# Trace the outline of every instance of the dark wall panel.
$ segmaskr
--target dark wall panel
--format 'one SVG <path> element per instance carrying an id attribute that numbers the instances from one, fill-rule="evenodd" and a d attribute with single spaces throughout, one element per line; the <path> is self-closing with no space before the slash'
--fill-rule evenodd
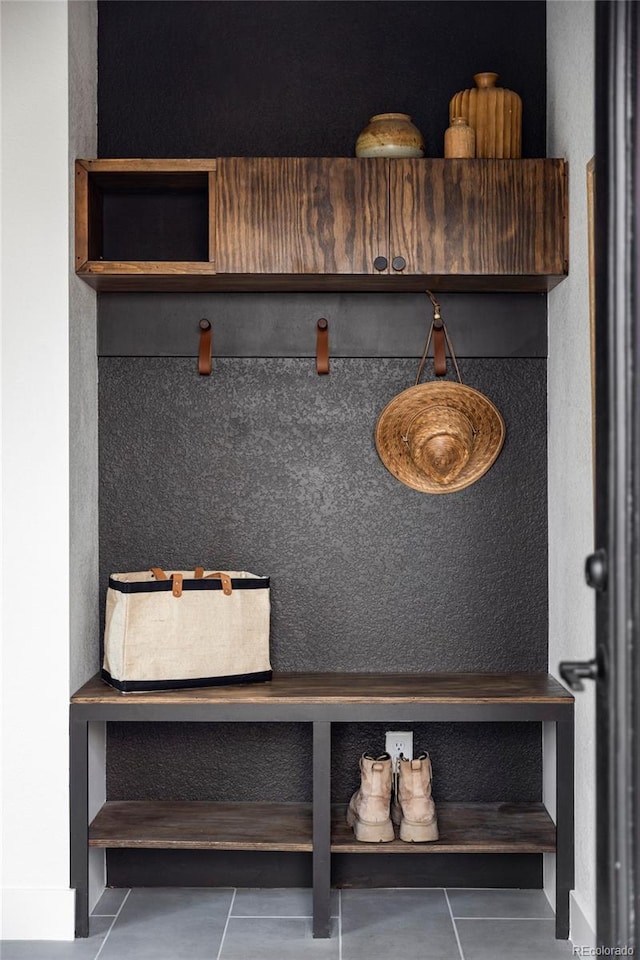
<path id="1" fill-rule="evenodd" d="M 388 111 L 409 112 L 425 138 L 427 156 L 442 156 L 449 101 L 453 94 L 472 85 L 474 73 L 492 70 L 500 75 L 499 83 L 516 91 L 523 99 L 523 156 L 545 156 L 545 3 L 462 0 L 453 3 L 370 0 L 269 0 L 194 0 L 105 0 L 99 3 L 99 154 L 104 157 L 352 156 L 357 136 L 371 115 Z"/>
<path id="2" fill-rule="evenodd" d="M 107 851 L 107 866 L 110 885 L 117 887 L 141 886 L 312 887 L 311 854 L 230 851 L 180 850 L 150 850 L 114 849 Z M 331 865 L 332 886 L 340 887 L 444 887 L 542 888 L 542 856 L 538 854 L 473 854 L 431 854 L 427 856 L 397 856 L 376 851 L 374 869 L 372 857 L 355 854 L 333 854 Z"/>
<path id="3" fill-rule="evenodd" d="M 311 735 L 310 724 L 113 723 L 109 725 L 109 746 L 115 760 L 109 766 L 107 788 L 109 799 L 193 800 L 303 802 L 312 800 Z M 413 723 L 415 753 L 428 749 L 432 760 L 435 801 L 532 802 L 541 800 L 539 724 L 514 724 Z M 397 729 L 398 724 L 382 719 L 376 723 L 334 725 L 332 732 L 332 802 L 346 802 L 359 784 L 358 761 L 364 751 L 383 752 L 386 729 Z"/>
<path id="4" fill-rule="evenodd" d="M 315 356 L 317 319 L 324 316 L 329 322 L 330 355 L 336 357 L 420 357 L 434 310 L 426 294 L 390 293 L 160 293 L 102 294 L 99 300 L 99 355 L 104 356 L 198 356 L 199 321 L 203 316 L 213 323 L 213 356 L 258 357 Z M 547 357 L 547 322 L 546 295 L 529 294 L 490 294 L 476 295 L 444 294 L 437 296 L 458 357 Z"/>

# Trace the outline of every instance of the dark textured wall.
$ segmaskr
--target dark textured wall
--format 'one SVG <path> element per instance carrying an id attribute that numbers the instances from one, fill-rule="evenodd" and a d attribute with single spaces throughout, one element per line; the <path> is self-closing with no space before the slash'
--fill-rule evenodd
<path id="1" fill-rule="evenodd" d="M 245 569 L 272 577 L 272 657 L 275 670 L 417 671 L 440 670 L 540 670 L 546 667 L 546 360 L 463 360 L 465 381 L 490 395 L 504 415 L 508 437 L 497 463 L 478 483 L 454 495 L 427 497 L 396 481 L 379 461 L 373 441 L 373 426 L 386 401 L 414 381 L 416 361 L 395 359 L 334 359 L 329 377 L 317 377 L 313 362 L 301 359 L 218 359 L 213 376 L 200 379 L 189 359 L 103 358 L 100 362 L 101 561 L 103 590 L 109 573 L 153 565 Z M 223 735 L 133 725 L 110 732 L 109 796 L 206 794 L 300 799 L 310 784 L 308 731 L 273 730 L 231 726 Z M 484 728 L 438 731 L 434 758 L 443 797 L 537 799 L 540 789 L 539 730 L 518 725 L 498 738 Z M 384 727 L 340 734 L 336 743 L 334 796 L 346 798 L 357 771 L 357 756 L 366 748 L 381 749 Z M 225 755 L 256 761 L 249 783 L 242 769 L 225 763 Z M 434 751 L 433 732 L 416 730 L 416 742 Z M 214 772 L 221 764 L 226 772 L 222 781 Z"/>
<path id="2" fill-rule="evenodd" d="M 212 377 L 198 378 L 189 359 L 102 358 L 100 366 L 101 468 L 100 508 L 103 587 L 109 572 L 147 568 L 151 565 L 243 569 L 272 577 L 272 649 L 276 670 L 538 670 L 546 665 L 545 360 L 466 360 L 465 381 L 491 396 L 507 421 L 507 440 L 497 463 L 479 482 L 456 494 L 428 497 L 397 482 L 379 461 L 372 436 L 377 416 L 388 400 L 414 382 L 415 360 L 334 360 L 329 377 L 317 377 L 313 362 L 296 359 L 219 359 Z"/>
<path id="3" fill-rule="evenodd" d="M 450 96 L 472 85 L 474 73 L 492 70 L 500 75 L 499 83 L 519 93 L 523 100 L 523 156 L 545 156 L 545 2 L 460 1 L 454 2 L 389 2 L 374 0 L 293 0 L 287 2 L 192 0 L 107 0 L 99 3 L 99 152 L 102 157 L 352 156 L 357 135 L 373 114 L 389 111 L 409 112 L 426 140 L 426 156 L 442 156 Z"/>
<path id="4" fill-rule="evenodd" d="M 311 732 L 309 724 L 248 724 L 163 723 L 147 725 L 120 723 L 110 725 L 110 748 L 118 761 L 109 765 L 108 792 L 110 799 L 151 799 L 296 802 L 311 801 Z M 526 802 L 539 799 L 540 728 L 538 724 L 512 724 L 412 723 L 416 753 L 427 748 L 432 758 L 435 801 Z M 334 724 L 332 732 L 332 801 L 345 803 L 359 784 L 358 761 L 364 750 L 380 751 L 386 729 L 398 729 L 398 722 L 389 724 L 382 719 L 376 724 Z M 139 762 L 144 750 L 144 763 Z"/>
<path id="5" fill-rule="evenodd" d="M 149 343 L 153 295 L 99 297 L 103 357 L 100 362 L 101 582 L 111 571 L 199 563 L 247 569 L 273 577 L 273 666 L 301 670 L 534 670 L 546 668 L 546 370 L 538 328 L 529 353 L 526 333 L 492 360 L 480 331 L 493 320 L 491 297 L 447 297 L 447 318 L 455 328 L 456 303 L 464 306 L 464 379 L 493 398 L 508 423 L 505 449 L 491 471 L 477 484 L 452 496 L 428 497 L 402 486 L 381 466 L 372 443 L 375 418 L 388 399 L 414 381 L 415 363 L 378 342 L 371 359 L 333 359 L 331 376 L 319 379 L 310 360 L 262 357 L 261 314 L 277 336 L 279 299 L 255 314 L 255 343 L 243 314 L 241 340 L 231 331 L 239 300 L 224 300 L 227 357 L 216 359 L 212 378 L 197 378 L 184 333 L 185 313 L 206 316 L 213 299 L 175 298 L 157 311 L 162 338 Z M 545 155 L 545 2 L 194 2 L 105 0 L 99 4 L 99 154 L 107 156 L 352 155 L 356 136 L 371 114 L 394 109 L 411 113 L 426 139 L 428 156 L 441 155 L 449 98 L 480 70 L 493 70 L 524 99 L 523 155 Z M 310 734 L 303 725 L 109 725 L 108 796 L 306 799 L 310 794 Z M 541 736 L 538 725 L 437 725 L 414 725 L 416 745 L 432 751 L 437 799 L 536 800 L 541 790 Z M 332 795 L 344 800 L 357 783 L 357 757 L 366 748 L 379 749 L 387 723 L 334 727 Z M 127 852 L 109 855 L 111 883 L 154 883 L 165 874 L 178 882 L 209 882 L 202 860 L 183 856 L 177 874 L 162 873 L 176 858 Z M 370 336 L 364 301 L 348 295 L 331 302 L 344 330 Z M 478 865 L 456 869 L 462 858 L 427 858 L 444 861 L 436 882 L 481 884 Z M 513 324 L 540 321 L 545 301 L 519 308 L 513 297 Z M 256 857 L 242 868 L 235 882 L 269 882 Z M 522 882 L 540 882 L 539 858 L 535 868 L 523 866 Z M 306 311 L 314 319 L 328 312 L 326 296 Z M 517 863 L 504 877 L 518 885 Z M 393 865 L 383 877 L 393 883 Z"/>

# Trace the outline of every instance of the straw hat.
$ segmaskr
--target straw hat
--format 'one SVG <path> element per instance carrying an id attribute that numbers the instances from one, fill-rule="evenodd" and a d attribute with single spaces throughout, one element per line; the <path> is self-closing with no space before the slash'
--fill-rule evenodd
<path id="1" fill-rule="evenodd" d="M 501 415 L 490 399 L 478 391 L 461 383 L 443 381 L 419 384 L 404 391 L 392 399 L 379 416 L 375 432 L 376 449 L 383 463 L 397 479 L 416 490 L 429 493 L 450 493 L 463 489 L 478 480 L 495 462 L 503 446 L 506 429 Z"/>

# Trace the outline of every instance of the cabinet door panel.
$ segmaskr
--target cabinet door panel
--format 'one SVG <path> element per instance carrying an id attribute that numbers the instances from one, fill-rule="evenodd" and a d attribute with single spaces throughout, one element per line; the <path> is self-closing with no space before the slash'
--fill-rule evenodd
<path id="1" fill-rule="evenodd" d="M 564 161 L 552 159 L 502 160 L 430 160 L 398 160 L 390 163 L 390 258 L 403 257 L 406 261 L 405 274 L 513 276 L 556 275 L 566 273 L 566 182 Z"/>
<path id="2" fill-rule="evenodd" d="M 379 274 L 373 264 L 377 256 L 387 256 L 388 236 L 388 161 L 373 159 L 356 160 L 349 158 L 221 158 L 218 163 L 216 270 L 217 274 Z"/>

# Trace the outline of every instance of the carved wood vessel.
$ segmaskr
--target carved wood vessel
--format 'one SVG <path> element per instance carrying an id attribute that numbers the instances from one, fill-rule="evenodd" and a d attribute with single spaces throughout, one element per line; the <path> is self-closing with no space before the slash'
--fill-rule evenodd
<path id="1" fill-rule="evenodd" d="M 449 104 L 450 124 L 454 117 L 466 117 L 469 124 L 475 131 L 475 157 L 480 158 L 521 158 L 522 101 L 518 94 L 505 88 L 495 86 L 499 75 L 495 73 L 487 72 L 474 75 L 477 88 L 461 91 L 453 96 Z"/>

